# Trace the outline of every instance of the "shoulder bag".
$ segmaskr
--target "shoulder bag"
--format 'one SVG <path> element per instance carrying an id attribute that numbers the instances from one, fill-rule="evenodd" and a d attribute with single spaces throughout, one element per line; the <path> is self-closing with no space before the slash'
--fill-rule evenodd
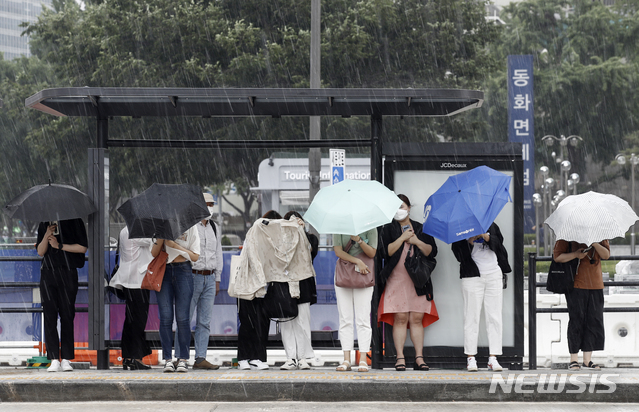
<path id="1" fill-rule="evenodd" d="M 433 271 L 436 265 L 435 261 L 426 257 L 416 246 L 411 245 L 405 259 L 404 265 L 408 273 L 416 288 L 424 288 L 430 279 Z"/>
<path id="2" fill-rule="evenodd" d="M 574 280 L 579 264 L 579 259 L 577 258 L 567 262 L 563 263 L 556 262 L 553 257 L 548 273 L 546 289 L 551 292 L 561 294 L 565 294 L 571 292 L 574 288 Z M 572 252 L 572 243 L 569 242 L 569 253 Z"/>
<path id="3" fill-rule="evenodd" d="M 335 286 L 355 289 L 371 287 L 375 285 L 375 280 L 374 259 L 369 257 L 363 252 L 362 252 L 355 257 L 363 261 L 368 266 L 370 270 L 368 274 L 362 274 L 354 263 L 338 258 L 336 265 L 335 276 Z M 352 245 L 352 241 L 351 239 L 344 249 L 346 253 Z"/>
<path id="4" fill-rule="evenodd" d="M 166 263 L 168 258 L 168 254 L 164 250 L 160 250 L 159 254 L 149 263 L 146 273 L 144 277 L 141 285 L 141 289 L 153 290 L 157 292 L 161 290 L 162 283 L 166 267 Z"/>

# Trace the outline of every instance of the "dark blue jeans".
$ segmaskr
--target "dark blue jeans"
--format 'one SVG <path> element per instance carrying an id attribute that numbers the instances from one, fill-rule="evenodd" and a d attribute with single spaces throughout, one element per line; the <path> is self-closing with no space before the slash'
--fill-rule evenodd
<path id="1" fill-rule="evenodd" d="M 160 337 L 164 360 L 172 360 L 173 338 L 172 326 L 175 314 L 178 332 L 178 341 L 176 345 L 176 358 L 189 360 L 191 335 L 189 313 L 194 286 L 191 266 L 189 262 L 167 264 L 160 292 L 156 293 L 158 304 L 160 323 Z"/>

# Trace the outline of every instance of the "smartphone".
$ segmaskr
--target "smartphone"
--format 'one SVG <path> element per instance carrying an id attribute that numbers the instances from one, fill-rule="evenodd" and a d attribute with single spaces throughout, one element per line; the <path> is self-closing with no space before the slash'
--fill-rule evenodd
<path id="1" fill-rule="evenodd" d="M 57 221 L 50 221 L 49 224 L 49 226 L 55 226 L 55 231 L 54 229 L 53 235 L 59 235 L 59 226 Z"/>
<path id="2" fill-rule="evenodd" d="M 408 230 L 410 230 L 411 226 L 409 225 L 406 225 L 402 226 L 402 232 L 404 232 Z"/>

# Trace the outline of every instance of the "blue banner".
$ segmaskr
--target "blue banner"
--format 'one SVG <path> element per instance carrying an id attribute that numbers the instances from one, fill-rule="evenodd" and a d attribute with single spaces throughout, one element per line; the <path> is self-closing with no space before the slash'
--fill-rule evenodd
<path id="1" fill-rule="evenodd" d="M 534 182 L 535 163 L 534 158 L 535 147 L 534 142 L 533 82 L 533 55 L 510 55 L 508 59 L 508 129 L 509 141 L 522 143 L 522 152 L 524 171 L 523 181 L 524 191 L 524 233 L 533 233 L 535 214 L 532 198 L 535 191 Z"/>

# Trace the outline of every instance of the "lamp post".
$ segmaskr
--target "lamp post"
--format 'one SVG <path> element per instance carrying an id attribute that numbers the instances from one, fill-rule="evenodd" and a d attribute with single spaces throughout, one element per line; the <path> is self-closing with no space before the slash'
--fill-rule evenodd
<path id="1" fill-rule="evenodd" d="M 571 194 L 576 195 L 577 193 L 577 185 L 580 181 L 580 175 L 576 173 L 571 173 L 570 178 L 567 182 L 569 185 L 568 189 L 572 188 L 569 186 L 572 186 L 573 193 Z M 572 185 L 569 184 L 572 182 Z"/>
<path id="2" fill-rule="evenodd" d="M 628 160 L 624 154 L 618 154 L 615 159 L 619 165 L 625 165 L 626 161 L 629 160 L 631 169 L 631 206 L 634 212 L 635 208 L 635 188 L 634 169 L 635 165 L 639 164 L 639 158 L 633 152 Z M 631 234 L 631 254 L 635 256 L 635 224 L 633 224 Z"/>
<path id="3" fill-rule="evenodd" d="M 571 135 L 567 137 L 563 135 L 559 138 L 553 135 L 545 135 L 541 140 L 546 143 L 549 147 L 553 145 L 556 140 L 560 143 L 560 157 L 556 159 L 556 163 L 560 163 L 565 160 L 564 153 L 564 149 L 569 143 L 573 146 L 577 146 L 578 143 L 584 140 L 579 136 L 575 135 Z"/>
<path id="4" fill-rule="evenodd" d="M 535 234 L 536 252 L 539 257 L 540 248 L 539 244 L 540 242 L 539 231 L 540 231 L 539 226 L 539 207 L 542 206 L 542 199 L 540 193 L 533 193 L 532 200 L 535 207 Z M 545 244 L 544 247 L 545 250 Z"/>
<path id="5" fill-rule="evenodd" d="M 545 179 L 544 190 L 544 198 L 545 220 L 552 213 L 551 202 L 551 192 L 555 184 L 554 178 L 549 177 Z M 544 255 L 549 257 L 550 235 L 547 227 L 545 225 L 544 230 L 544 248 L 545 246 Z"/>
<path id="6" fill-rule="evenodd" d="M 560 165 L 561 169 L 561 189 L 565 191 L 566 192 L 568 192 L 567 184 L 568 178 L 568 172 L 570 171 L 571 167 L 571 162 L 567 160 L 563 160 Z"/>

